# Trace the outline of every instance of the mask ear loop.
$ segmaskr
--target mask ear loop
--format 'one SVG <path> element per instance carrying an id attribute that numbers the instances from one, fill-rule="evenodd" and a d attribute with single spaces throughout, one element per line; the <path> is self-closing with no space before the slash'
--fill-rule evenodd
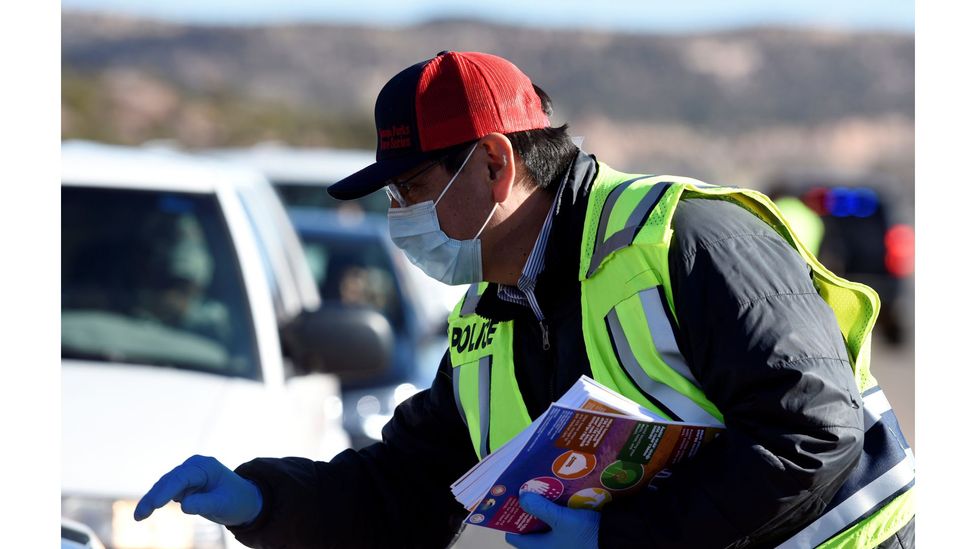
<path id="1" fill-rule="evenodd" d="M 480 235 L 484 230 L 489 222 L 492 218 L 499 204 L 496 202 L 493 207 L 489 215 L 482 226 L 479 230 L 474 237 L 474 239 L 479 239 Z"/>
<path id="2" fill-rule="evenodd" d="M 442 191 L 434 203 L 435 207 L 453 183 L 457 178 L 472 155 L 477 146 L 479 142 L 474 144 L 465 158 L 458 170 L 454 175 L 449 182 Z"/>

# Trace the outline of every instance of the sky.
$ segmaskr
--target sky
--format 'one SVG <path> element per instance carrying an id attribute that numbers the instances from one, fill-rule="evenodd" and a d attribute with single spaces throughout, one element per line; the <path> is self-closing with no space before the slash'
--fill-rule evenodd
<path id="1" fill-rule="evenodd" d="M 770 24 L 914 32 L 914 1 L 909 0 L 687 0 L 680 2 L 661 0 L 533 0 L 478 2 L 465 2 L 457 0 L 170 0 L 163 2 L 135 2 L 131 0 L 61 0 L 62 10 L 104 11 L 154 17 L 177 21 L 217 24 L 260 24 L 282 22 L 320 22 L 394 26 L 407 25 L 433 18 L 460 17 L 484 19 L 499 22 L 554 27 L 584 27 L 636 32 L 676 32 L 708 30 Z"/>

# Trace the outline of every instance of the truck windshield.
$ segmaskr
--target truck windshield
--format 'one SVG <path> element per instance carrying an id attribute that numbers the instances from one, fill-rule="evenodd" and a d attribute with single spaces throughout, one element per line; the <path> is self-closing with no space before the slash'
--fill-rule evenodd
<path id="1" fill-rule="evenodd" d="M 61 193 L 62 228 L 61 247 L 61 337 L 62 357 L 187 369 L 235 377 L 259 379 L 254 330 L 237 258 L 215 195 L 120 189 L 64 186 Z"/>
<path id="2" fill-rule="evenodd" d="M 376 310 L 384 315 L 396 331 L 402 330 L 404 322 L 401 302 L 393 266 L 388 252 L 378 238 L 344 237 L 340 234 L 318 233 L 304 233 L 302 237 L 305 255 L 319 290 L 323 302 L 337 302 L 345 306 L 362 306 Z"/>

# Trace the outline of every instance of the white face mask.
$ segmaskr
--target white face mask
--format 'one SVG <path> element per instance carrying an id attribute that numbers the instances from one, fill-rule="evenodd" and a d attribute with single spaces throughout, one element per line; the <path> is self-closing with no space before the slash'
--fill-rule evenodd
<path id="1" fill-rule="evenodd" d="M 472 147 L 461 166 L 435 201 L 430 200 L 406 207 L 390 208 L 388 212 L 390 235 L 395 244 L 404 251 L 409 260 L 431 277 L 447 284 L 454 285 L 475 283 L 482 281 L 482 268 L 481 247 L 479 238 L 498 206 L 496 202 L 481 228 L 473 238 L 468 240 L 457 240 L 451 238 L 441 230 L 436 211 L 436 206 L 463 169 L 476 147 Z"/>

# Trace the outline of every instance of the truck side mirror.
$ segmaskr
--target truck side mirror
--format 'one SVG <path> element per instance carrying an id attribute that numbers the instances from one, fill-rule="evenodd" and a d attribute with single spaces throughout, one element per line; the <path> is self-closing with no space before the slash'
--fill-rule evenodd
<path id="1" fill-rule="evenodd" d="M 337 375 L 341 382 L 357 381 L 383 375 L 392 363 L 394 340 L 392 327 L 382 314 L 367 308 L 340 306 L 326 302 L 316 311 L 302 313 L 282 329 L 281 336 L 289 355 L 301 373 L 329 373 Z"/>

